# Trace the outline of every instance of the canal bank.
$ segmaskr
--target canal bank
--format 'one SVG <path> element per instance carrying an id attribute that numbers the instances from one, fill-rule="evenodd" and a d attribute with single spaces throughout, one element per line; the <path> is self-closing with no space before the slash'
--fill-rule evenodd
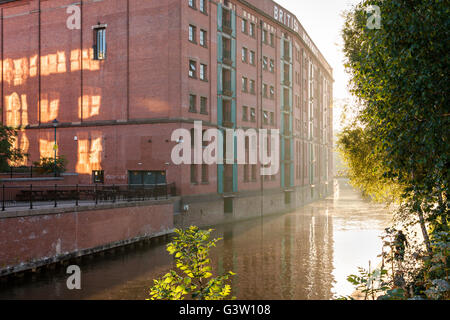
<path id="1" fill-rule="evenodd" d="M 87 203 L 77 206 L 70 202 L 54 207 L 50 205 L 42 206 L 32 210 L 25 208 L 12 208 L 0 214 L 0 277 L 31 270 L 59 263 L 66 263 L 83 256 L 90 255 L 157 237 L 170 235 L 174 228 L 184 228 L 194 225 L 202 227 L 236 222 L 264 216 L 289 212 L 310 202 L 315 201 L 332 191 L 326 183 L 316 187 L 294 188 L 290 190 L 277 189 L 264 191 L 263 196 L 258 192 L 223 196 L 198 198 L 174 197 L 162 200 L 128 202 L 126 201 L 102 204 Z M 228 213 L 224 208 L 230 199 L 233 203 L 232 210 Z"/>
<path id="2" fill-rule="evenodd" d="M 274 215 L 216 226 L 212 237 L 223 238 L 212 252 L 214 274 L 232 270 L 237 273 L 233 283 L 234 295 L 239 299 L 330 299 L 337 295 L 350 295 L 353 291 L 353 286 L 345 281 L 348 274 L 357 273 L 357 266 L 367 267 L 370 259 L 374 266 L 381 247 L 381 241 L 378 237 L 386 226 L 390 225 L 391 216 L 384 206 L 370 203 L 362 199 L 344 180 L 340 180 L 334 195 L 284 214 Z M 81 290 L 68 290 L 66 286 L 67 277 L 66 268 L 62 267 L 37 273 L 31 273 L 20 278 L 5 282 L 0 282 L 0 299 L 133 299 L 142 300 L 148 298 L 148 288 L 153 284 L 153 280 L 160 277 L 173 268 L 172 257 L 166 252 L 166 245 L 171 239 L 160 238 L 152 243 L 140 242 L 138 246 L 127 246 L 124 250 L 108 251 L 103 255 L 87 256 L 76 263 L 81 269 Z"/>

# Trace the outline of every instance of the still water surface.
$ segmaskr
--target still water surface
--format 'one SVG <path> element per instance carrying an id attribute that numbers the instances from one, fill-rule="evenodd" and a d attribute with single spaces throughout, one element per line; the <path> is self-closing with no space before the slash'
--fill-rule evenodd
<path id="1" fill-rule="evenodd" d="M 224 238 L 212 252 L 212 260 L 216 272 L 233 271 L 237 273 L 232 284 L 235 296 L 239 299 L 331 299 L 336 296 L 352 294 L 353 288 L 345 281 L 348 275 L 356 272 L 358 266 L 368 267 L 369 259 L 375 266 L 381 247 L 380 235 L 383 229 L 390 225 L 391 216 L 383 205 L 378 205 L 362 200 L 356 192 L 348 186 L 344 180 L 339 180 L 335 187 L 334 195 L 299 209 L 291 213 L 216 227 L 213 237 Z M 148 288 L 153 284 L 152 280 L 165 274 L 172 266 L 172 260 L 165 249 L 165 242 L 132 249 L 83 260 L 80 264 L 82 272 L 82 289 L 73 291 L 67 290 L 65 269 L 61 268 L 12 282 L 0 284 L 0 299 L 148 299 Z"/>

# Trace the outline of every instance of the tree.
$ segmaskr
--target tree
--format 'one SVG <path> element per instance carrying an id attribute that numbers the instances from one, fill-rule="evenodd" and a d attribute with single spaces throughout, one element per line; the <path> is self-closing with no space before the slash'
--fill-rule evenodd
<path id="1" fill-rule="evenodd" d="M 430 223 L 432 228 L 448 230 L 448 203 L 450 138 L 448 89 L 449 61 L 448 55 L 450 26 L 448 1 L 440 0 L 364 0 L 347 14 L 343 32 L 346 67 L 351 77 L 351 91 L 359 100 L 361 106 L 358 118 L 364 131 L 364 139 L 370 140 L 374 157 L 380 160 L 384 178 L 403 186 L 402 201 L 418 217 L 429 253 L 431 249 L 426 222 Z M 381 29 L 371 29 L 367 27 L 368 16 L 365 9 L 372 5 L 380 6 L 382 24 Z"/>
<path id="2" fill-rule="evenodd" d="M 409 288 L 416 289 L 423 286 L 422 297 L 432 298 L 448 297 L 450 286 L 448 282 L 449 248 L 448 229 L 449 196 L 450 114 L 448 97 L 449 69 L 449 42 L 450 22 L 448 18 L 450 9 L 447 0 L 364 0 L 347 13 L 343 32 L 345 65 L 351 77 L 351 91 L 358 99 L 358 114 L 356 123 L 346 128 L 338 141 L 340 149 L 346 159 L 355 184 L 370 191 L 377 189 L 364 183 L 371 183 L 386 188 L 391 184 L 399 186 L 401 191 L 399 199 L 400 205 L 395 217 L 403 221 L 408 229 L 412 223 L 420 222 L 427 254 L 410 254 L 415 278 Z M 371 6 L 379 6 L 381 14 L 381 29 L 369 28 L 366 10 Z"/>
<path id="3" fill-rule="evenodd" d="M 364 197 L 368 197 L 372 200 L 379 202 L 390 202 L 399 201 L 403 189 L 399 183 L 385 177 L 384 173 L 386 170 L 383 163 L 381 154 L 373 152 L 374 141 L 361 126 L 354 122 L 343 129 L 338 135 L 337 146 L 343 160 L 348 166 L 348 168 L 345 173 L 348 177 L 352 185 L 362 191 Z"/>
<path id="4" fill-rule="evenodd" d="M 175 257 L 176 266 L 181 272 L 171 271 L 158 280 L 154 280 L 154 285 L 151 289 L 150 294 L 152 300 L 183 300 L 188 294 L 192 299 L 199 300 L 223 300 L 229 298 L 231 293 L 231 286 L 225 282 L 234 274 L 231 270 L 228 274 L 214 278 L 212 278 L 212 269 L 210 265 L 209 250 L 221 239 L 216 239 L 209 241 L 210 233 L 214 230 L 201 230 L 196 227 L 192 226 L 185 231 L 177 229 L 174 231 L 177 235 L 172 242 L 167 245 L 167 251 Z"/>
<path id="5" fill-rule="evenodd" d="M 19 161 L 23 159 L 26 155 L 19 149 L 15 147 L 15 143 L 18 135 L 17 131 L 13 128 L 1 125 L 0 126 L 0 171 L 4 171 L 8 170 L 11 162 Z"/>

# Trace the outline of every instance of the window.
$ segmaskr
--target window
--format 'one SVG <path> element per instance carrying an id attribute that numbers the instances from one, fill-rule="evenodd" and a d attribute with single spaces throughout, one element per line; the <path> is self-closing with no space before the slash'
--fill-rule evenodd
<path id="1" fill-rule="evenodd" d="M 251 178 L 252 182 L 258 181 L 257 180 L 256 174 L 257 170 L 257 165 L 251 165 Z"/>
<path id="2" fill-rule="evenodd" d="M 99 183 L 103 184 L 104 182 L 104 171 L 102 170 L 94 170 L 93 172 L 92 170 L 93 183 L 95 184 Z"/>
<path id="3" fill-rule="evenodd" d="M 243 106 L 242 116 L 242 120 L 244 121 L 248 121 L 248 108 L 247 106 Z"/>
<path id="4" fill-rule="evenodd" d="M 301 129 L 301 121 L 298 119 L 295 120 L 296 124 L 295 126 L 297 131 L 300 131 Z"/>
<path id="5" fill-rule="evenodd" d="M 207 81 L 207 66 L 204 64 L 200 64 L 200 80 Z"/>
<path id="6" fill-rule="evenodd" d="M 244 164 L 244 182 L 249 182 L 249 166 L 251 165 L 247 164 Z"/>
<path id="7" fill-rule="evenodd" d="M 193 164 L 191 164 L 190 169 L 190 179 L 192 184 L 196 184 L 198 183 L 197 178 L 197 165 Z"/>
<path id="8" fill-rule="evenodd" d="M 256 122 L 256 112 L 255 108 L 251 108 L 250 115 L 250 121 L 252 122 Z"/>
<path id="9" fill-rule="evenodd" d="M 254 23 L 250 23 L 249 35 L 252 37 L 255 37 L 255 25 Z"/>
<path id="10" fill-rule="evenodd" d="M 247 48 L 243 47 L 242 50 L 242 62 L 247 63 Z"/>
<path id="11" fill-rule="evenodd" d="M 269 65 L 271 74 L 272 73 L 274 73 L 275 68 L 274 61 L 273 59 L 270 59 L 270 63 Z"/>
<path id="12" fill-rule="evenodd" d="M 93 47 L 94 55 L 94 60 L 102 60 L 106 59 L 106 27 L 94 27 L 94 43 Z"/>
<path id="13" fill-rule="evenodd" d="M 263 30 L 262 37 L 262 42 L 266 44 L 267 44 L 267 30 Z"/>
<path id="14" fill-rule="evenodd" d="M 269 115 L 267 111 L 263 111 L 263 116 L 264 120 L 263 120 L 265 125 L 268 125 L 269 121 Z"/>
<path id="15" fill-rule="evenodd" d="M 241 29 L 242 33 L 243 33 L 247 34 L 248 30 L 247 32 L 247 21 L 246 19 L 242 19 L 241 25 Z"/>
<path id="16" fill-rule="evenodd" d="M 266 70 L 268 69 L 268 59 L 267 57 L 263 57 L 263 69 Z"/>
<path id="17" fill-rule="evenodd" d="M 188 3 L 189 7 L 194 8 L 195 10 L 196 6 L 196 1 L 194 0 L 188 0 Z"/>
<path id="18" fill-rule="evenodd" d="M 255 94 L 255 80 L 250 80 L 250 92 L 251 94 Z"/>
<path id="19" fill-rule="evenodd" d="M 200 113 L 203 114 L 208 114 L 207 107 L 207 100 L 209 100 L 205 97 L 201 97 L 200 100 Z"/>
<path id="20" fill-rule="evenodd" d="M 251 65 L 255 65 L 255 53 L 254 51 L 250 51 L 250 57 L 249 61 Z"/>
<path id="21" fill-rule="evenodd" d="M 263 84 L 263 89 L 262 87 L 263 92 L 263 96 L 266 98 L 268 97 L 267 84 Z"/>
<path id="22" fill-rule="evenodd" d="M 242 90 L 243 92 L 247 92 L 248 90 L 248 79 L 244 77 L 242 79 Z"/>
<path id="23" fill-rule="evenodd" d="M 196 27 L 191 25 L 189 25 L 189 41 L 195 43 L 196 43 Z"/>
<path id="24" fill-rule="evenodd" d="M 208 165 L 206 164 L 202 164 L 201 167 L 202 171 L 201 172 L 201 182 L 205 184 L 209 182 L 208 171 Z"/>
<path id="25" fill-rule="evenodd" d="M 270 112 L 270 124 L 273 125 L 275 124 L 274 116 L 274 112 Z"/>
<path id="26" fill-rule="evenodd" d="M 274 47 L 274 41 L 275 43 L 274 38 L 274 34 L 272 33 L 270 33 L 270 46 L 273 47 Z"/>
<path id="27" fill-rule="evenodd" d="M 207 31 L 203 30 L 200 30 L 200 45 L 204 47 L 207 47 Z"/>
<path id="28" fill-rule="evenodd" d="M 270 86 L 270 99 L 274 100 L 272 99 L 274 99 L 275 91 L 274 93 L 275 90 L 273 86 Z"/>
<path id="29" fill-rule="evenodd" d="M 196 95 L 191 94 L 190 96 L 189 103 L 189 112 L 197 113 L 196 108 L 196 102 L 197 98 Z"/>
<path id="30" fill-rule="evenodd" d="M 194 78 L 196 78 L 197 77 L 196 72 L 196 62 L 194 60 L 190 60 L 189 63 L 189 77 Z"/>
<path id="31" fill-rule="evenodd" d="M 200 0 L 199 4 L 199 8 L 200 12 L 207 14 L 205 13 L 207 13 L 206 0 Z"/>

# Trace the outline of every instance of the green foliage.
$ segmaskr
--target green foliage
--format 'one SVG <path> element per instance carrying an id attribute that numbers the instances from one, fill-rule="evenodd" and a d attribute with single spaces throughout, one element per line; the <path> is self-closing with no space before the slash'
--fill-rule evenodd
<path id="1" fill-rule="evenodd" d="M 0 171 L 8 171 L 10 163 L 14 163 L 14 162 L 23 160 L 27 156 L 19 149 L 14 147 L 16 139 L 18 134 L 16 129 L 0 125 Z"/>
<path id="2" fill-rule="evenodd" d="M 192 299 L 199 300 L 223 300 L 231 297 L 231 286 L 226 282 L 235 274 L 231 271 L 224 275 L 213 278 L 211 263 L 209 256 L 210 249 L 215 246 L 220 239 L 209 240 L 210 234 L 213 230 L 201 230 L 196 227 L 192 226 L 186 230 L 175 229 L 177 235 L 172 242 L 167 245 L 167 251 L 174 256 L 176 267 L 181 272 L 171 271 L 158 280 L 154 280 L 154 286 L 150 289 L 151 300 L 183 300 L 188 294 Z"/>
<path id="3" fill-rule="evenodd" d="M 347 281 L 354 285 L 356 290 L 360 293 L 364 294 L 364 300 L 370 299 L 375 300 L 384 292 L 389 289 L 389 283 L 387 277 L 388 272 L 383 268 L 373 270 L 373 271 L 365 269 L 360 267 L 358 269 L 359 275 L 351 275 L 347 277 Z M 343 296 L 337 299 L 340 300 L 354 300 L 354 298 L 349 296 Z"/>
<path id="4" fill-rule="evenodd" d="M 450 299 L 450 284 L 448 275 L 449 273 L 450 258 L 449 254 L 450 244 L 448 232 L 434 232 L 431 236 L 431 243 L 433 252 L 432 256 L 425 259 L 423 274 L 423 279 L 425 290 L 423 293 L 430 299 Z"/>
<path id="5" fill-rule="evenodd" d="M 449 181 L 450 132 L 448 91 L 449 60 L 448 56 L 450 31 L 449 8 L 447 1 L 423 0 L 418 1 L 394 0 L 364 0 L 347 14 L 343 31 L 344 51 L 346 58 L 346 68 L 351 77 L 351 91 L 359 100 L 358 121 L 363 132 L 361 151 L 364 155 L 368 155 L 366 148 L 368 142 L 372 145 L 368 163 L 376 163 L 374 175 L 372 166 L 367 166 L 367 176 L 383 176 L 382 182 L 399 184 L 403 189 L 402 198 L 409 201 L 412 212 L 426 204 L 439 203 L 439 208 L 431 208 L 424 214 L 430 217 L 429 222 L 447 223 L 446 219 L 437 221 L 436 216 L 448 211 L 447 201 Z M 370 5 L 378 5 L 381 9 L 382 28 L 370 30 L 366 25 L 368 16 L 364 10 Z M 360 166 L 352 167 L 353 162 L 349 162 L 352 171 L 361 173 Z M 341 143 L 341 148 L 351 153 L 347 145 Z"/>
<path id="6" fill-rule="evenodd" d="M 382 154 L 373 152 L 374 141 L 366 131 L 355 123 L 353 123 L 342 130 L 338 135 L 338 150 L 348 167 L 345 173 L 352 185 L 362 191 L 363 195 L 370 198 L 375 201 L 380 202 L 390 202 L 398 200 L 402 192 L 402 188 L 399 184 L 383 176 L 386 170 L 383 163 Z"/>
<path id="7" fill-rule="evenodd" d="M 59 174 L 66 171 L 67 159 L 63 156 L 56 156 L 56 162 L 54 158 L 45 158 L 47 157 L 42 158 L 38 161 L 33 163 L 34 166 L 38 167 L 40 173 L 53 173 L 56 171 L 57 174 Z"/>
<path id="8" fill-rule="evenodd" d="M 364 0 L 347 13 L 343 30 L 345 65 L 351 79 L 351 91 L 358 100 L 357 118 L 354 123 L 347 127 L 338 139 L 339 148 L 348 165 L 351 182 L 369 195 L 379 199 L 387 195 L 401 203 L 395 217 L 409 230 L 413 224 L 419 223 L 422 231 L 426 252 L 417 251 L 408 255 L 401 263 L 392 262 L 391 286 L 383 298 L 448 298 L 448 231 L 450 160 L 450 104 L 448 98 L 449 69 L 450 7 L 447 0 Z M 377 5 L 381 10 L 382 29 L 367 29 L 368 15 L 365 10 L 371 5 Z M 404 280 L 405 285 L 395 285 L 396 279 Z"/>
<path id="9" fill-rule="evenodd" d="M 432 255 L 428 255 L 423 252 L 423 246 L 417 246 L 410 242 L 405 256 L 405 260 L 398 260 L 395 253 L 398 249 L 397 230 L 390 228 L 386 228 L 385 233 L 382 237 L 383 243 L 383 250 L 381 255 L 383 262 L 380 270 L 376 270 L 372 272 L 359 268 L 359 275 L 350 275 L 347 279 L 350 283 L 354 285 L 356 290 L 365 294 L 365 299 L 370 298 L 380 300 L 433 300 L 450 299 L 450 283 L 448 278 L 449 264 L 450 263 L 448 233 L 444 232 L 431 232 Z M 341 297 L 340 300 L 345 300 L 352 299 L 352 297 Z M 374 282 L 378 286 L 373 286 Z"/>

